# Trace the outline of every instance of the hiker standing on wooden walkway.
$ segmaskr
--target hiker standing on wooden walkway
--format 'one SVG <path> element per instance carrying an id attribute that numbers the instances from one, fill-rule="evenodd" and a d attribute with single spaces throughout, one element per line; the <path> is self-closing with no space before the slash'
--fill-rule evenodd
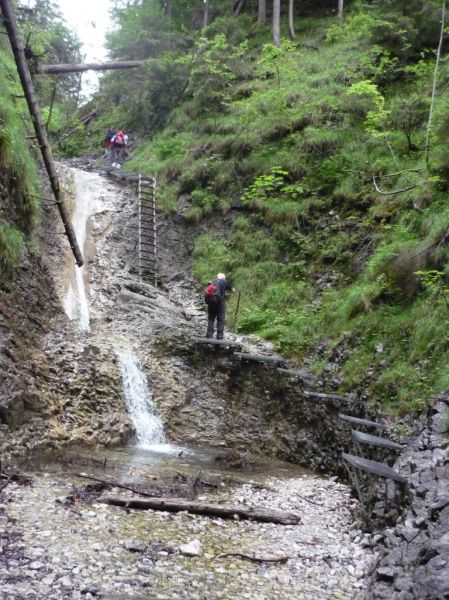
<path id="1" fill-rule="evenodd" d="M 218 273 L 215 279 L 211 280 L 208 284 L 205 291 L 205 301 L 208 307 L 208 324 L 206 336 L 208 338 L 212 338 L 214 333 L 215 320 L 217 320 L 217 339 L 223 339 L 226 307 L 225 302 L 225 295 L 226 291 L 236 292 L 235 291 L 230 282 L 223 273 Z"/>

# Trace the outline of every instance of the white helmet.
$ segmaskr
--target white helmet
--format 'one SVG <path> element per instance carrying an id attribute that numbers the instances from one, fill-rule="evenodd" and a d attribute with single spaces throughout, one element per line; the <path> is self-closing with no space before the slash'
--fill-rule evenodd
<path id="1" fill-rule="evenodd" d="M 226 279 L 226 278 L 225 274 L 222 273 L 218 273 L 217 275 L 217 279 L 220 280 Z"/>

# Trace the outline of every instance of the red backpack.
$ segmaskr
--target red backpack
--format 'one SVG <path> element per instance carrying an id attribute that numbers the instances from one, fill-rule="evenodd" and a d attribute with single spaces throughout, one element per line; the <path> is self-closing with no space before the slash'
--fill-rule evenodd
<path id="1" fill-rule="evenodd" d="M 114 144 L 119 145 L 124 145 L 124 135 L 122 131 L 119 131 L 116 135 L 114 140 Z"/>
<path id="2" fill-rule="evenodd" d="M 209 282 L 205 289 L 204 296 L 206 304 L 217 304 L 221 302 L 223 298 L 221 294 L 219 285 L 217 279 Z"/>

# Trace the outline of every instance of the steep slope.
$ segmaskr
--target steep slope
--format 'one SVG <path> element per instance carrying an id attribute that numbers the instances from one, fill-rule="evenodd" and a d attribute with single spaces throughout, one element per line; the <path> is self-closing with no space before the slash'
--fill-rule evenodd
<path id="1" fill-rule="evenodd" d="M 440 6 L 425 0 L 406 3 L 390 1 L 354 6 L 344 25 L 336 25 L 333 17 L 305 16 L 297 23 L 298 36 L 295 42 L 272 46 L 265 28 L 255 24 L 251 14 L 216 18 L 197 41 L 175 32 L 170 50 L 160 45 L 138 51 L 149 60 L 145 73 L 107 76 L 96 102 L 103 113 L 99 126 L 118 117 L 117 107 L 123 106 L 119 122 L 141 129 L 128 166 L 158 176 L 160 201 L 191 223 L 202 222 L 205 233 L 195 240 L 193 271 L 201 285 L 216 270 L 226 270 L 243 293 L 237 329 L 271 338 L 282 352 L 299 360 L 311 361 L 316 372 L 326 375 L 339 366 L 343 390 L 359 389 L 397 413 L 421 410 L 432 394 L 447 387 L 445 330 L 449 314 L 446 302 L 447 236 L 449 214 L 446 208 L 447 156 L 445 149 L 447 89 L 443 86 L 447 66 L 440 63 L 435 82 L 438 92 L 429 129 L 430 102 L 435 69 L 434 54 L 440 34 Z M 111 52 L 129 53 L 139 31 L 139 16 L 146 16 L 145 27 L 151 27 L 146 11 L 158 10 L 151 4 L 119 12 L 116 31 L 110 40 Z M 163 15 L 159 15 L 161 32 L 166 25 Z M 428 136 L 430 153 L 425 161 Z"/>

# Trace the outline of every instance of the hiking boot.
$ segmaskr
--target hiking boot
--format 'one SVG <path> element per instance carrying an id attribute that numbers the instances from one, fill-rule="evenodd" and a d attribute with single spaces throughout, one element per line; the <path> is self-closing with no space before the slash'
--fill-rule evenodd
<path id="1" fill-rule="evenodd" d="M 223 336 L 217 336 L 217 338 L 215 339 L 219 340 L 223 340 Z"/>
<path id="2" fill-rule="evenodd" d="M 213 335 L 209 334 L 208 335 L 207 333 L 205 337 L 209 339 L 212 339 L 213 337 Z"/>

